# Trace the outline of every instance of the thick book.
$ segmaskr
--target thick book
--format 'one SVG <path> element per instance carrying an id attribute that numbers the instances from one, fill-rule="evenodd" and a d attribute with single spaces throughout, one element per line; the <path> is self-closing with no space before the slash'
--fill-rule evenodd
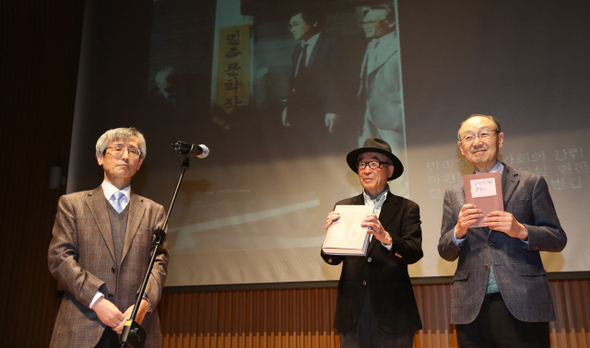
<path id="1" fill-rule="evenodd" d="M 467 203 L 472 203 L 482 210 L 483 217 L 475 224 L 470 227 L 485 227 L 483 220 L 491 211 L 504 211 L 501 180 L 501 176 L 499 172 L 492 172 L 490 173 L 485 173 L 465 175 L 464 177 L 465 197 Z"/>
<path id="2" fill-rule="evenodd" d="M 366 254 L 371 235 L 367 233 L 368 227 L 361 227 L 361 222 L 369 215 L 373 213 L 373 207 L 366 205 L 337 205 L 334 211 L 340 213 L 340 218 L 332 223 L 328 229 L 322 247 L 323 252 L 330 255 L 343 255 L 362 256 Z"/>

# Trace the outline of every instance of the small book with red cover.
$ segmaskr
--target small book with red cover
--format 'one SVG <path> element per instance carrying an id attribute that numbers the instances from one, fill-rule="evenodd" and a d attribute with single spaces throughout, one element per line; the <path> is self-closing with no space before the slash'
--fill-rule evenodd
<path id="1" fill-rule="evenodd" d="M 464 176 L 465 198 L 467 203 L 472 203 L 482 210 L 483 217 L 475 224 L 470 227 L 484 227 L 483 220 L 491 211 L 504 211 L 501 178 L 500 172 L 491 172 L 489 173 L 483 173 L 466 175 Z"/>

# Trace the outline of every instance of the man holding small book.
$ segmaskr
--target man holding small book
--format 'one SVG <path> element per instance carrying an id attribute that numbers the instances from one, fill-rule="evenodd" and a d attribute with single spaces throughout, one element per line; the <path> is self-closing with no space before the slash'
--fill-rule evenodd
<path id="1" fill-rule="evenodd" d="M 358 222 L 371 236 L 366 255 L 357 256 L 331 255 L 322 250 L 321 255 L 325 262 L 332 265 L 343 263 L 342 271 L 338 286 L 338 294 L 334 326 L 340 333 L 340 347 L 345 348 L 396 347 L 412 347 L 416 331 L 421 329 L 422 325 L 408 272 L 407 265 L 417 262 L 423 255 L 421 247 L 422 240 L 419 208 L 417 204 L 405 198 L 392 194 L 389 190 L 388 182 L 401 176 L 404 170 L 401 162 L 391 151 L 391 147 L 383 140 L 376 138 L 368 138 L 362 147 L 352 151 L 347 156 L 347 163 L 352 170 L 359 175 L 360 183 L 364 189 L 361 194 L 338 202 L 336 205 L 368 205 L 373 207 L 372 212 L 362 220 Z M 342 216 L 336 212 L 331 212 L 327 217 L 326 230 Z"/>
<path id="2" fill-rule="evenodd" d="M 512 168 L 498 160 L 499 149 L 504 145 L 504 135 L 496 118 L 486 115 L 472 115 L 460 124 L 458 134 L 458 146 L 467 161 L 474 166 L 476 174 L 499 172 L 499 186 L 504 209 L 492 211 L 484 215 L 482 206 L 467 202 L 471 191 L 462 180 L 445 191 L 442 224 L 438 250 L 442 258 L 449 261 L 459 260 L 454 277 L 451 305 L 451 323 L 456 324 L 459 347 L 550 347 L 549 321 L 556 319 L 546 274 L 539 252 L 544 251 L 559 252 L 565 247 L 567 239 L 558 219 L 545 179 L 541 175 Z M 475 226 L 483 218 L 482 226 Z"/>

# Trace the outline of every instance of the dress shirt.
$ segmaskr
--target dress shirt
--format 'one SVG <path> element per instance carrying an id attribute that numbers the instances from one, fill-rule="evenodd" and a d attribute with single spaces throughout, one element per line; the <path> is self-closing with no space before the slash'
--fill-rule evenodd
<path id="1" fill-rule="evenodd" d="M 306 57 L 305 66 L 308 66 L 309 60 L 312 53 L 313 49 L 319 38 L 320 34 L 321 33 L 317 33 L 310 38 L 306 41 L 301 41 L 302 48 L 305 44 L 307 46 L 306 51 Z M 297 66 L 297 71 L 295 72 L 295 76 L 299 75 L 298 74 L 298 67 L 300 66 L 301 54 L 298 59 Z"/>
<path id="2" fill-rule="evenodd" d="M 114 193 L 118 191 L 122 192 L 125 195 L 120 199 L 120 203 L 123 211 L 128 204 L 130 197 L 130 185 L 126 187 L 119 191 L 116 187 L 105 180 L 104 179 L 101 185 L 105 197 L 110 204 L 114 207 L 111 201 L 111 198 Z M 104 298 L 104 294 L 99 291 L 98 290 L 89 306 L 91 309 L 98 299 Z"/>
<path id="3" fill-rule="evenodd" d="M 105 180 L 104 180 L 101 185 L 102 188 L 106 199 L 107 199 L 112 206 L 111 198 L 112 196 L 115 192 L 120 191 L 124 194 L 124 198 L 123 196 L 120 201 L 122 209 L 125 209 L 130 200 L 130 185 L 126 187 L 121 190 L 119 190 L 114 186 Z"/>
<path id="4" fill-rule="evenodd" d="M 389 191 L 389 185 L 387 184 L 384 190 L 378 194 L 374 199 L 363 189 L 363 194 L 365 205 L 373 206 L 373 214 L 379 217 L 383 205 Z M 382 245 L 390 251 L 393 245 L 387 245 L 381 242 Z M 371 239 L 373 236 L 371 234 Z"/>
<path id="5" fill-rule="evenodd" d="M 368 45 L 367 70 L 368 72 L 372 71 L 376 68 L 379 61 L 379 57 L 384 57 L 390 49 L 389 46 L 394 42 L 395 36 L 395 31 L 393 31 L 379 38 L 371 40 Z"/>

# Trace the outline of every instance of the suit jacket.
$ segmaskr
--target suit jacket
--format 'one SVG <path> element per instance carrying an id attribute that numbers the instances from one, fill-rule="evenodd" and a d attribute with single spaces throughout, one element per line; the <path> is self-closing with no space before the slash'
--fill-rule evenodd
<path id="1" fill-rule="evenodd" d="M 386 231 L 390 234 L 393 241 L 391 251 L 387 250 L 376 238 L 372 238 L 368 247 L 367 256 L 337 256 L 320 253 L 325 262 L 334 265 L 344 262 L 338 286 L 338 294 L 334 327 L 343 333 L 354 327 L 360 315 L 367 288 L 370 292 L 371 304 L 374 315 L 382 330 L 391 334 L 411 332 L 421 329 L 422 325 L 407 268 L 408 264 L 414 263 L 423 257 L 419 208 L 416 203 L 388 192 L 380 214 L 379 219 Z M 363 194 L 340 201 L 335 205 L 364 205 Z"/>
<path id="2" fill-rule="evenodd" d="M 309 59 L 306 68 L 295 76 L 297 66 L 302 49 L 301 43 L 295 46 L 292 56 L 292 68 L 289 85 L 289 93 L 287 99 L 288 115 L 289 119 L 293 119 L 294 126 L 315 127 L 325 128 L 324 121 L 325 114 L 329 112 L 338 113 L 339 105 L 335 82 L 337 65 L 336 60 L 336 37 L 321 32 L 312 52 L 307 52 Z"/>
<path id="3" fill-rule="evenodd" d="M 152 226 L 162 226 L 165 218 L 165 213 L 162 206 L 148 199 L 132 193 L 130 197 L 127 226 L 120 264 L 116 265 L 115 253 L 107 204 L 102 188 L 98 186 L 95 190 L 78 192 L 62 196 L 59 201 L 52 239 L 49 247 L 48 258 L 49 269 L 51 273 L 65 289 L 64 295 L 55 324 L 51 343 L 51 347 L 94 347 L 103 333 L 105 326 L 89 306 L 96 292 L 100 291 L 123 312 L 130 306 L 134 304 L 149 262 L 152 245 Z M 160 332 L 159 319 L 156 307 L 159 301 L 166 277 L 168 257 L 167 245 L 165 240 L 158 252 L 146 290 L 154 312 L 145 316 L 142 326 L 147 332 L 146 347 L 160 347 Z"/>
<path id="4" fill-rule="evenodd" d="M 458 258 L 458 263 L 454 278 L 451 306 L 451 324 L 466 324 L 472 322 L 478 314 L 484 299 L 488 275 L 488 265 L 492 263 L 496 280 L 505 303 L 512 315 L 521 321 L 532 322 L 547 322 L 555 319 L 552 300 L 545 271 L 539 251 L 560 251 L 566 246 L 567 238 L 558 219 L 545 179 L 539 175 L 505 166 L 502 175 L 502 188 L 504 203 L 504 210 L 513 214 L 515 218 L 528 229 L 528 247 L 519 239 L 512 238 L 504 233 L 485 228 L 470 228 L 461 249 L 453 242 L 452 238 L 459 213 L 465 202 L 464 186 L 462 181 L 445 191 L 441 235 L 438 247 L 439 253 L 445 260 L 452 261 Z"/>
<path id="5" fill-rule="evenodd" d="M 361 100 L 365 101 L 368 109 L 377 128 L 385 130 L 394 130 L 401 131 L 403 127 L 403 111 L 401 81 L 401 58 L 399 48 L 399 43 L 394 31 L 380 39 L 377 61 L 372 67 L 368 67 L 367 62 L 369 51 L 368 47 L 366 52 L 361 73 L 361 85 L 359 91 L 359 96 Z M 374 42 L 369 42 L 370 46 Z"/>

